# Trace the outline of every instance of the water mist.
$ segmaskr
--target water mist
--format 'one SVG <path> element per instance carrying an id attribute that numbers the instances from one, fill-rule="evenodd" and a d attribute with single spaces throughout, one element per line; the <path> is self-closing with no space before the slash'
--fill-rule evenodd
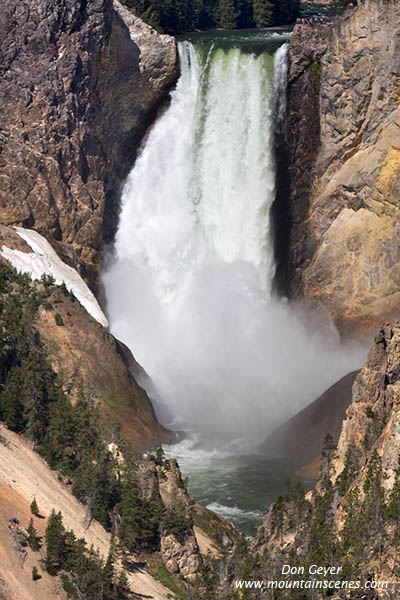
<path id="1" fill-rule="evenodd" d="M 360 365 L 363 357 L 361 349 L 342 347 L 333 326 L 327 323 L 322 333 L 310 324 L 309 318 L 272 294 L 271 285 L 274 273 L 274 262 L 270 212 L 275 193 L 274 132 L 285 114 L 287 51 L 284 45 L 274 55 L 268 51 L 253 53 L 234 48 L 195 44 L 186 41 L 179 44 L 181 75 L 168 108 L 153 127 L 125 185 L 113 264 L 104 277 L 112 332 L 126 343 L 151 378 L 159 395 L 170 410 L 178 426 L 225 440 L 245 437 L 255 443 L 286 417 L 300 409 L 341 376 Z"/>

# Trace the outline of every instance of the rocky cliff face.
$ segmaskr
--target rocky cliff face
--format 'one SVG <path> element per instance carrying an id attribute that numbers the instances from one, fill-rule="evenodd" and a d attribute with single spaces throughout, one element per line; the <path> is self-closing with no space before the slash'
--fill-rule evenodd
<path id="1" fill-rule="evenodd" d="M 77 267 L 92 285 L 96 283 L 101 245 L 110 240 L 116 224 L 121 186 L 133 162 L 140 140 L 177 75 L 177 57 L 174 39 L 157 33 L 131 14 L 115 0 L 114 5 L 111 0 L 61 0 L 56 3 L 46 0 L 4 0 L 0 16 L 0 71 L 2 82 L 0 93 L 0 224 L 17 224 L 44 231 L 51 237 L 61 242 L 71 264 Z"/>
<path id="2" fill-rule="evenodd" d="M 281 497 L 267 515 L 256 536 L 255 549 L 261 555 L 266 552 L 269 560 L 269 574 L 278 577 L 283 563 L 288 562 L 307 567 L 311 561 L 329 561 L 328 556 L 334 557 L 334 564 L 344 568 L 339 580 L 351 575 L 357 579 L 389 581 L 388 589 L 379 593 L 366 593 L 365 598 L 397 598 L 396 587 L 399 583 L 398 526 L 400 515 L 400 402 L 400 322 L 383 326 L 379 331 L 365 365 L 356 378 L 352 391 L 352 401 L 348 408 L 336 450 L 332 445 L 325 446 L 321 461 L 321 474 L 315 490 L 304 496 L 297 491 L 285 498 Z M 338 599 L 356 597 L 343 590 L 337 594 Z"/>
<path id="3" fill-rule="evenodd" d="M 327 25 L 299 25 L 295 27 L 289 46 L 288 116 L 286 133 L 287 165 L 290 178 L 289 189 L 282 193 L 277 206 L 279 226 L 283 232 L 278 244 L 278 284 L 283 292 L 294 298 L 303 298 L 313 304 L 327 307 L 344 336 L 370 334 L 384 319 L 398 316 L 400 255 L 399 246 L 400 172 L 399 132 L 400 122 L 400 5 L 394 0 L 363 0 L 358 7 Z"/>

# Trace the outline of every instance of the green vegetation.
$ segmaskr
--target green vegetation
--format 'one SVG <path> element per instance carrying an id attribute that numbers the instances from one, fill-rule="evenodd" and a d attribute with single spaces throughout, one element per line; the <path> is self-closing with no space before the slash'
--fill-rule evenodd
<path id="1" fill-rule="evenodd" d="M 167 534 L 172 534 L 183 541 L 185 535 L 188 529 L 190 529 L 193 525 L 193 520 L 191 517 L 187 517 L 185 509 L 183 506 L 178 506 L 173 510 L 168 510 L 162 520 L 161 524 L 163 531 Z"/>
<path id="2" fill-rule="evenodd" d="M 32 579 L 33 581 L 37 581 L 37 580 L 41 579 L 41 575 L 40 575 L 36 566 L 33 566 L 32 571 Z"/>
<path id="3" fill-rule="evenodd" d="M 32 502 L 30 506 L 30 510 L 33 515 L 38 516 L 39 516 L 39 509 L 37 503 L 36 498 L 34 497 Z"/>
<path id="4" fill-rule="evenodd" d="M 149 457 L 156 465 L 161 466 L 164 464 L 165 460 L 165 455 L 164 451 L 161 447 L 157 447 L 155 455 L 151 454 Z"/>
<path id="5" fill-rule="evenodd" d="M 344 468 L 337 481 L 338 487 L 338 492 L 340 496 L 344 496 L 350 488 L 359 470 L 359 454 L 355 448 L 351 448 L 347 451 L 345 461 Z"/>
<path id="6" fill-rule="evenodd" d="M 27 531 L 28 533 L 28 538 L 27 540 L 30 547 L 33 551 L 37 551 L 39 550 L 41 546 L 40 539 L 42 539 L 38 535 L 33 523 L 33 519 L 31 517 L 28 527 Z"/>
<path id="7" fill-rule="evenodd" d="M 400 540 L 399 527 L 400 519 L 400 456 L 393 486 L 389 493 L 385 495 L 383 484 L 384 478 L 381 459 L 375 450 L 370 453 L 366 464 L 361 472 L 360 450 L 352 447 L 347 453 L 343 471 L 335 481 L 333 476 L 332 465 L 335 449 L 332 439 L 327 435 L 321 457 L 322 469 L 319 484 L 309 498 L 305 497 L 300 485 L 290 486 L 286 495 L 279 498 L 272 508 L 271 519 L 271 533 L 282 546 L 287 545 L 288 536 L 293 540 L 281 554 L 277 554 L 273 560 L 269 557 L 264 557 L 261 568 L 255 564 L 251 578 L 264 577 L 273 578 L 274 574 L 281 573 L 283 563 L 307 568 L 312 564 L 340 565 L 343 569 L 339 576 L 333 575 L 331 579 L 352 580 L 364 579 L 371 575 L 371 561 L 381 557 L 384 545 L 390 543 L 396 548 Z M 341 509 L 341 518 L 339 531 L 333 519 L 339 505 Z M 362 473 L 362 488 L 354 484 Z M 293 592 L 292 599 L 304 597 Z M 274 598 L 278 599 L 287 597 L 278 593 Z M 367 418 L 375 419 L 374 415 L 369 412 Z"/>
<path id="8" fill-rule="evenodd" d="M 232 530 L 226 522 L 213 512 L 203 507 L 199 508 L 195 505 L 193 512 L 193 523 L 201 529 L 218 544 L 221 546 L 221 550 L 223 550 L 225 536 L 232 537 Z M 238 533 L 236 537 L 240 537 Z"/>
<path id="9" fill-rule="evenodd" d="M 192 31 L 218 28 L 229 29 L 263 27 L 292 23 L 299 14 L 300 0 L 204 0 L 200 1 L 196 0 L 123 0 L 124 4 L 131 9 L 146 22 L 160 31 L 173 34 Z"/>
<path id="10" fill-rule="evenodd" d="M 265 568 L 259 556 L 254 554 L 249 548 L 249 544 L 243 536 L 235 547 L 234 553 L 228 565 L 228 578 L 231 582 L 235 579 L 249 580 L 253 580 L 257 573 L 258 574 L 265 573 Z M 260 594 L 259 590 L 246 590 L 245 597 L 242 591 L 238 592 L 233 591 L 229 598 L 231 600 L 257 600 L 260 598 Z"/>
<path id="11" fill-rule="evenodd" d="M 47 302 L 54 289 L 54 281 L 46 276 L 39 282 L 32 282 L 26 275 L 20 275 L 0 261 L 0 419 L 11 430 L 25 435 L 33 441 L 35 448 L 51 467 L 72 481 L 72 493 L 86 506 L 91 517 L 96 519 L 109 531 L 119 530 L 115 543 L 118 553 L 123 559 L 130 553 L 159 551 L 161 534 L 164 529 L 182 536 L 192 523 L 182 510 L 166 511 L 160 496 L 156 493 L 149 499 L 143 499 L 137 477 L 137 453 L 121 439 L 118 427 L 113 424 L 113 435 L 125 458 L 122 463 L 109 451 L 106 441 L 111 434 L 101 420 L 98 399 L 75 377 L 65 393 L 60 379 L 53 369 L 46 350 L 34 325 L 38 307 Z M 86 548 L 83 540 L 76 540 L 72 532 L 65 531 L 61 514 L 53 512 L 49 519 L 46 535 L 45 568 L 52 575 L 63 575 L 63 586 L 70 598 L 127 599 L 127 585 L 123 575 L 116 575 L 111 559 L 104 565 L 97 554 Z M 39 549 L 41 541 L 31 518 L 25 543 L 35 551 Z M 162 465 L 166 462 L 160 448 L 154 458 L 155 465 Z M 35 497 L 31 504 L 31 514 L 39 516 L 39 509 Z"/>
<path id="12" fill-rule="evenodd" d="M 132 597 L 125 574 L 116 572 L 112 552 L 105 563 L 93 548 L 87 549 L 85 541 L 77 538 L 72 531 L 66 531 L 63 524 L 61 511 L 57 513 L 53 510 L 49 518 L 45 536 L 47 548 L 45 560 L 45 566 L 48 573 L 55 576 L 62 570 L 61 577 L 63 587 L 70 599 L 84 598 L 88 600 L 127 600 Z"/>
<path id="13" fill-rule="evenodd" d="M 59 313 L 56 313 L 55 316 L 55 321 L 57 326 L 63 326 L 64 324 L 62 317 Z"/>
<path id="14" fill-rule="evenodd" d="M 317 57 L 312 60 L 311 67 L 312 80 L 314 88 L 319 89 L 321 70 L 321 61 L 320 57 Z"/>
<path id="15" fill-rule="evenodd" d="M 188 596 L 187 592 L 182 589 L 178 584 L 176 580 L 167 569 L 164 563 L 159 563 L 156 568 L 152 571 L 152 575 L 161 583 L 171 591 L 178 600 L 187 600 Z"/>

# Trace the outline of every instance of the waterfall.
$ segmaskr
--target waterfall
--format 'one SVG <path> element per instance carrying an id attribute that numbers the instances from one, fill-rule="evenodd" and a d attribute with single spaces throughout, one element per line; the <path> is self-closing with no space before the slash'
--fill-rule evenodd
<path id="1" fill-rule="evenodd" d="M 274 129 L 276 121 L 284 118 L 287 53 L 283 46 L 274 56 L 272 51 L 252 52 L 216 44 L 193 44 L 185 40 L 179 44 L 181 76 L 171 96 L 170 106 L 154 125 L 125 185 L 113 264 L 104 275 L 108 312 L 113 333 L 128 345 L 151 378 L 160 396 L 182 426 L 225 437 L 264 435 L 284 417 L 300 408 L 341 375 L 359 365 L 360 354 L 344 355 L 332 326 L 323 336 L 309 328 L 303 315 L 298 315 L 283 301 L 275 299 L 271 293 L 274 265 L 270 210 L 275 194 Z"/>
<path id="2" fill-rule="evenodd" d="M 285 120 L 287 105 L 287 86 L 288 64 L 288 44 L 284 43 L 277 51 L 276 50 L 274 63 L 275 63 L 274 85 L 275 91 L 275 133 L 279 135 L 282 133 L 283 127 Z"/>

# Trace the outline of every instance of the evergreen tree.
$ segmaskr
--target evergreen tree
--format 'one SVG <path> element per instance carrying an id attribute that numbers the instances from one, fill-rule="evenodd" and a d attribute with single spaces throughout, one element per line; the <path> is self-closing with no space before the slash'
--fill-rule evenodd
<path id="1" fill-rule="evenodd" d="M 10 369 L 4 389 L 0 395 L 0 411 L 1 417 L 4 421 L 7 427 L 13 431 L 20 432 L 24 429 L 24 407 L 20 397 L 21 396 L 20 392 L 22 385 L 22 369 L 16 365 Z"/>
<path id="2" fill-rule="evenodd" d="M 264 27 L 270 25 L 293 23 L 299 13 L 300 5 L 300 0 L 124 0 L 125 4 L 148 23 L 157 29 L 169 33 L 180 33 L 197 29 L 207 29 L 218 27 L 227 29 L 249 27 Z"/>
<path id="3" fill-rule="evenodd" d="M 117 596 L 118 600 L 128 600 L 131 598 L 131 594 L 128 579 L 125 572 L 121 571 L 118 577 L 117 584 L 116 583 L 117 592 Z"/>
<path id="4" fill-rule="evenodd" d="M 235 29 L 237 25 L 240 13 L 235 3 L 235 0 L 218 0 L 218 2 L 215 14 L 217 25 L 225 29 Z"/>
<path id="5" fill-rule="evenodd" d="M 300 0 L 275 0 L 274 5 L 274 24 L 281 25 L 294 22 L 300 11 Z"/>
<path id="6" fill-rule="evenodd" d="M 116 593 L 117 587 L 114 582 L 115 580 L 115 571 L 113 558 L 111 550 L 108 555 L 107 560 L 102 570 L 102 579 L 104 588 L 104 593 L 106 596 L 110 596 Z"/>
<path id="7" fill-rule="evenodd" d="M 395 477 L 394 481 L 393 486 L 389 494 L 386 509 L 386 514 L 387 518 L 393 520 L 396 526 L 396 532 L 399 536 L 400 532 L 398 532 L 400 525 L 400 455 L 398 458 L 398 465 L 395 472 Z"/>
<path id="8" fill-rule="evenodd" d="M 28 535 L 28 543 L 30 547 L 33 551 L 37 551 L 39 550 L 41 546 L 40 542 L 40 538 L 38 535 L 33 523 L 33 519 L 31 518 L 27 529 Z"/>
<path id="9" fill-rule="evenodd" d="M 31 513 L 36 516 L 39 516 L 39 510 L 37 502 L 35 497 L 34 497 L 31 503 L 30 508 Z"/>
<path id="10" fill-rule="evenodd" d="M 65 549 L 64 536 L 65 531 L 63 525 L 61 512 L 56 513 L 54 509 L 51 512 L 45 534 L 45 538 L 47 547 L 47 551 L 45 559 L 46 570 L 52 575 L 56 575 L 61 565 Z"/>
<path id="11" fill-rule="evenodd" d="M 327 474 L 328 478 L 330 476 L 331 468 L 334 455 L 336 449 L 336 445 L 330 433 L 327 433 L 325 437 L 323 447 L 321 453 L 321 468 L 322 472 Z"/>
<path id="12" fill-rule="evenodd" d="M 253 0 L 253 17 L 255 26 L 260 28 L 269 26 L 272 22 L 273 18 L 273 4 L 268 0 Z"/>
<path id="13" fill-rule="evenodd" d="M 345 460 L 344 466 L 343 470 L 339 476 L 337 481 L 338 487 L 338 491 L 341 496 L 344 496 L 347 492 L 355 479 L 359 471 L 358 456 L 355 448 L 352 447 L 347 450 Z"/>
<path id="14" fill-rule="evenodd" d="M 364 548 L 364 533 L 362 530 L 360 518 L 360 497 L 358 489 L 356 488 L 348 492 L 344 506 L 345 521 L 340 534 L 343 553 L 345 556 L 351 547 L 355 560 L 359 559 Z"/>

